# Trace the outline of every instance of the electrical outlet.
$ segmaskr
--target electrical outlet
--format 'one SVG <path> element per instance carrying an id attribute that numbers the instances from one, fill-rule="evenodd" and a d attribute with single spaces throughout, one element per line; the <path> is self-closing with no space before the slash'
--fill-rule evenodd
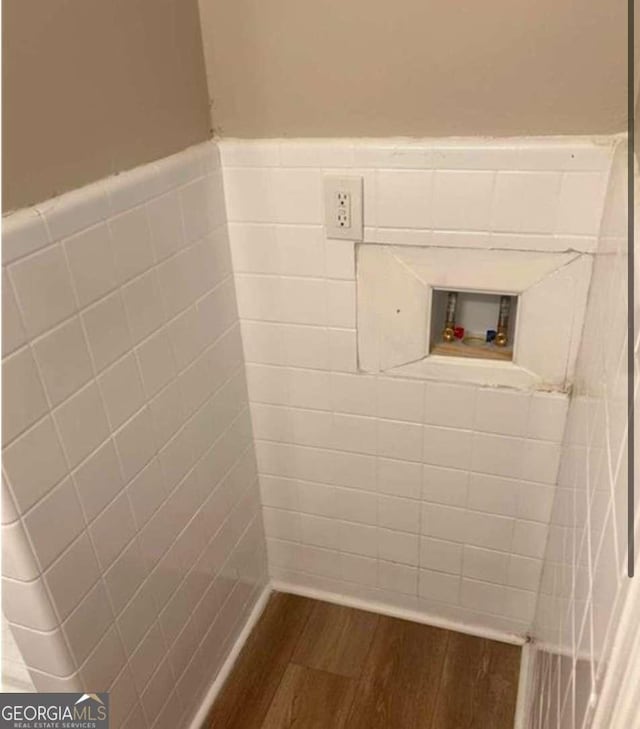
<path id="1" fill-rule="evenodd" d="M 335 193 L 335 205 L 334 218 L 338 227 L 342 228 L 342 229 L 351 227 L 351 193 L 343 190 L 340 190 Z"/>
<path id="2" fill-rule="evenodd" d="M 325 204 L 325 225 L 327 238 L 333 238 L 359 241 L 363 240 L 363 210 L 362 206 L 363 188 L 363 177 L 340 177 L 326 176 L 324 180 Z"/>

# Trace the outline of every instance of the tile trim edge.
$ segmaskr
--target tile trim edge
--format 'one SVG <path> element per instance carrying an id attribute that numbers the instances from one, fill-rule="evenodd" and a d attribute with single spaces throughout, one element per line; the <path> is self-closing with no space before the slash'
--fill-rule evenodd
<path id="1" fill-rule="evenodd" d="M 188 725 L 188 729 L 205 729 L 205 721 L 217 697 L 230 674 L 246 642 L 265 609 L 274 588 L 273 583 L 268 583 L 256 601 L 240 633 L 236 639 L 224 662 L 211 685 L 206 692 L 195 714 Z"/>
<path id="2" fill-rule="evenodd" d="M 530 709 L 532 700 L 535 660 L 537 650 L 533 642 L 527 640 L 522 647 L 521 656 L 514 723 L 514 729 L 527 729 L 527 723 L 530 716 Z"/>
<path id="3" fill-rule="evenodd" d="M 390 605 L 385 603 L 348 596 L 278 580 L 272 580 L 270 586 L 272 590 L 297 595 L 357 609 L 428 625 L 478 637 L 485 638 L 515 645 L 525 645 L 527 639 L 523 636 L 478 625 L 466 623 L 435 616 L 427 612 L 419 612 Z M 189 729 L 198 729 L 194 726 Z"/>

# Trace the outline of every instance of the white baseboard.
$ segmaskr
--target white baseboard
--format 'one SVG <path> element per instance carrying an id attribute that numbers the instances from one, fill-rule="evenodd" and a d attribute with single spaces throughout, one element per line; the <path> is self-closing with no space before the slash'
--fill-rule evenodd
<path id="1" fill-rule="evenodd" d="M 213 704 L 226 680 L 231 672 L 240 653 L 251 632 L 261 616 L 266 606 L 273 589 L 271 584 L 267 584 L 254 605 L 242 629 L 222 666 L 204 697 L 199 708 L 189 725 L 187 729 L 202 729 Z"/>
<path id="2" fill-rule="evenodd" d="M 534 673 L 534 665 L 536 650 L 534 643 L 528 641 L 522 647 L 518 689 L 514 725 L 514 729 L 527 729 L 529 714 L 531 703 Z"/>
<path id="3" fill-rule="evenodd" d="M 479 637 L 486 638 L 516 645 L 525 645 L 525 640 L 522 636 L 482 626 L 460 622 L 422 612 L 402 608 L 387 604 L 320 590 L 282 581 L 272 580 L 271 585 L 272 590 L 299 595 L 367 611 L 429 625 Z"/>

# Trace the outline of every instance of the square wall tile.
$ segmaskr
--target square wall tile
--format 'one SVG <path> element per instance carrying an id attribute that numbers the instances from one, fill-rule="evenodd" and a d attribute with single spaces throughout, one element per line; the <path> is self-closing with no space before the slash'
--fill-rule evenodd
<path id="1" fill-rule="evenodd" d="M 425 464 L 463 469 L 469 468 L 470 463 L 472 436 L 471 431 L 429 426 L 424 426 L 424 433 L 423 460 Z"/>
<path id="2" fill-rule="evenodd" d="M 96 368 L 99 371 L 118 358 L 131 348 L 131 339 L 120 292 L 115 292 L 84 311 L 81 315 L 86 332 L 91 354 Z"/>
<path id="3" fill-rule="evenodd" d="M 172 437 L 183 424 L 185 416 L 179 380 L 174 380 L 151 400 L 149 405 L 156 442 L 160 448 Z"/>
<path id="4" fill-rule="evenodd" d="M 418 463 L 382 458 L 377 458 L 377 487 L 379 492 L 395 496 L 415 499 L 420 498 L 422 482 L 422 466 Z"/>
<path id="5" fill-rule="evenodd" d="M 132 654 L 155 620 L 158 612 L 151 588 L 150 583 L 146 580 L 119 616 L 117 622 L 127 656 Z"/>
<path id="6" fill-rule="evenodd" d="M 461 585 L 460 602 L 463 606 L 491 614 L 504 615 L 507 591 L 505 587 L 484 582 L 477 581 L 469 579 L 463 579 Z"/>
<path id="7" fill-rule="evenodd" d="M 124 477 L 128 482 L 152 457 L 156 451 L 153 427 L 148 407 L 140 411 L 117 432 L 114 437 Z"/>
<path id="8" fill-rule="evenodd" d="M 421 525 L 422 534 L 433 538 L 457 542 L 463 542 L 467 541 L 467 513 L 464 509 L 432 504 L 423 504 L 422 508 Z"/>
<path id="9" fill-rule="evenodd" d="M 465 506 L 467 501 L 469 473 L 463 470 L 451 469 L 425 465 L 423 471 L 422 498 L 427 501 L 456 506 Z"/>
<path id="10" fill-rule="evenodd" d="M 335 281 L 327 280 L 326 285 L 327 307 L 326 324 L 331 327 L 344 328 L 354 328 L 356 325 L 356 290 L 354 281 Z"/>
<path id="11" fill-rule="evenodd" d="M 265 533 L 267 537 L 296 542 L 300 540 L 300 513 L 279 509 L 267 508 L 263 508 L 263 514 Z"/>
<path id="12" fill-rule="evenodd" d="M 272 211 L 275 221 L 282 223 L 323 224 L 322 190 L 322 176 L 318 170 L 295 169 L 274 169 L 270 176 Z"/>
<path id="13" fill-rule="evenodd" d="M 332 422 L 331 441 L 334 448 L 362 454 L 375 455 L 377 446 L 377 422 L 375 418 L 370 418 L 334 413 Z"/>
<path id="14" fill-rule="evenodd" d="M 9 446 L 5 448 L 3 454 L 4 468 L 10 483 L 13 487 L 16 504 L 20 512 L 24 512 L 49 490 L 52 486 L 60 480 L 66 472 L 67 468 L 63 452 L 51 417 L 46 417 L 18 438 Z M 38 458 L 33 457 L 34 452 L 38 454 Z"/>
<path id="15" fill-rule="evenodd" d="M 396 593 L 411 595 L 417 595 L 418 577 L 418 569 L 412 566 L 383 561 L 379 561 L 378 566 L 378 585 L 381 589 Z"/>
<path id="16" fill-rule="evenodd" d="M 212 230 L 215 225 L 225 221 L 216 217 L 216 200 L 213 177 L 205 177 L 194 181 L 184 187 L 180 191 L 180 198 L 182 207 L 185 235 L 188 243 L 199 240 Z"/>
<path id="17" fill-rule="evenodd" d="M 278 500 L 282 502 L 286 500 L 286 505 L 282 508 L 298 508 L 301 512 L 314 514 L 327 517 L 336 517 L 338 512 L 336 498 L 336 491 L 335 487 L 322 484 L 306 482 L 293 482 L 288 480 L 265 476 L 260 478 L 262 485 L 264 481 L 264 488 L 267 492 L 266 501 Z M 296 486 L 296 492 L 292 494 L 292 484 Z M 273 495 L 274 485 L 278 495 Z"/>
<path id="18" fill-rule="evenodd" d="M 81 672 L 83 684 L 90 686 L 99 686 L 110 685 L 123 668 L 126 660 L 121 641 L 116 629 L 113 627 L 108 630 L 83 666 Z"/>
<path id="19" fill-rule="evenodd" d="M 272 228 L 266 228 L 262 226 L 252 228 L 253 234 L 251 238 L 259 248 L 260 253 L 253 255 L 256 272 L 267 273 L 271 272 L 283 275 L 321 277 L 325 274 L 325 248 L 324 231 L 321 226 L 280 225 Z"/>
<path id="20" fill-rule="evenodd" d="M 424 422 L 428 424 L 456 428 L 472 428 L 475 414 L 477 388 L 454 385 L 429 381 L 425 385 Z"/>
<path id="21" fill-rule="evenodd" d="M 339 518 L 348 521 L 367 524 L 372 526 L 377 524 L 377 498 L 375 494 L 341 488 L 337 490 L 337 506 Z"/>
<path id="22" fill-rule="evenodd" d="M 340 550 L 354 555 L 377 558 L 378 556 L 378 538 L 376 526 L 370 526 L 345 522 L 340 522 L 339 527 Z"/>
<path id="23" fill-rule="evenodd" d="M 416 534 L 410 534 L 403 532 L 394 531 L 387 529 L 378 529 L 378 552 L 379 558 L 387 561 L 410 565 L 418 566 L 419 538 Z"/>
<path id="24" fill-rule="evenodd" d="M 327 518 L 309 514 L 300 514 L 300 538 L 303 543 L 330 549 L 338 549 L 339 535 L 338 524 L 335 519 Z"/>
<path id="25" fill-rule="evenodd" d="M 144 404 L 145 399 L 135 356 L 130 353 L 108 368 L 99 376 L 98 381 L 101 393 L 104 400 L 106 412 L 112 430 L 116 430 Z"/>
<path id="26" fill-rule="evenodd" d="M 543 558 L 547 539 L 548 527 L 546 524 L 517 520 L 514 528 L 512 550 L 515 554 L 530 557 Z"/>
<path id="27" fill-rule="evenodd" d="M 146 203 L 147 214 L 151 233 L 151 238 L 156 260 L 161 260 L 175 253 L 184 246 L 185 241 L 179 193 L 176 189 Z"/>
<path id="28" fill-rule="evenodd" d="M 182 370 L 200 354 L 206 345 L 206 340 L 201 325 L 201 321 L 197 308 L 193 306 L 187 309 L 170 321 L 167 328 L 171 345 L 173 357 L 178 371 Z"/>
<path id="29" fill-rule="evenodd" d="M 423 400 L 424 384 L 419 381 L 379 377 L 377 381 L 377 413 L 378 417 L 395 420 L 409 421 L 421 423 L 423 419 Z"/>
<path id="30" fill-rule="evenodd" d="M 138 529 L 141 529 L 166 498 L 164 476 L 158 460 L 154 458 L 127 486 L 130 503 Z"/>
<path id="31" fill-rule="evenodd" d="M 40 378 L 30 348 L 26 347 L 3 360 L 2 375 L 3 392 L 2 427 L 3 444 L 9 442 L 44 415 L 48 408 Z"/>
<path id="32" fill-rule="evenodd" d="M 60 245 L 54 245 L 15 263 L 9 267 L 9 274 L 12 281 L 26 330 L 29 336 L 40 334 L 71 315 L 77 309 L 67 266 L 63 251 Z"/>
<path id="33" fill-rule="evenodd" d="M 327 367 L 336 372 L 352 373 L 357 371 L 357 357 L 356 334 L 355 329 L 329 329 L 327 333 L 328 337 L 328 354 Z"/>
<path id="34" fill-rule="evenodd" d="M 112 290 L 116 284 L 116 275 L 111 246 L 110 231 L 105 222 L 90 228 L 64 241 L 64 247 L 69 265 L 79 305 L 83 307 L 101 298 Z"/>
<path id="35" fill-rule="evenodd" d="M 159 663 L 161 663 L 166 652 L 165 642 L 159 625 L 156 621 L 152 626 L 130 658 L 130 664 L 132 673 L 137 690 L 141 692 L 144 690 Z"/>
<path id="36" fill-rule="evenodd" d="M 83 533 L 51 566 L 45 574 L 45 580 L 60 616 L 64 620 L 76 607 L 84 596 L 98 579 L 100 574 L 92 546 L 86 533 Z"/>
<path id="37" fill-rule="evenodd" d="M 507 578 L 507 571 L 509 563 L 509 554 L 465 545 L 464 549 L 463 568 L 463 575 L 466 577 L 499 584 L 506 584 Z"/>
<path id="38" fill-rule="evenodd" d="M 337 412 L 366 415 L 371 413 L 376 396 L 376 379 L 365 375 L 353 374 L 332 373 L 330 377 L 331 399 L 331 407 Z"/>
<path id="39" fill-rule="evenodd" d="M 557 222 L 557 232 L 578 235 L 598 235 L 602 216 L 602 209 L 606 184 L 606 175 L 601 172 L 566 172 L 563 177 L 561 186 Z"/>
<path id="40" fill-rule="evenodd" d="M 122 283 L 147 270 L 154 264 L 154 256 L 149 225 L 145 208 L 141 206 L 110 219 L 109 224 L 111 234 L 113 254 L 118 282 Z"/>
<path id="41" fill-rule="evenodd" d="M 136 528 L 130 506 L 127 492 L 123 491 L 117 498 L 106 507 L 90 525 L 89 529 L 98 560 L 102 568 L 103 572 L 107 570 L 121 551 L 135 534 Z"/>
<path id="42" fill-rule="evenodd" d="M 377 225 L 383 227 L 406 228 L 428 228 L 432 226 L 433 217 L 432 208 L 432 188 L 433 172 L 425 170 L 384 170 L 377 173 Z"/>
<path id="43" fill-rule="evenodd" d="M 530 233 L 552 233 L 555 227 L 559 200 L 559 195 L 562 177 L 560 173 L 550 172 L 498 172 L 497 176 L 493 202 L 492 223 L 493 230 L 500 231 Z"/>
<path id="44" fill-rule="evenodd" d="M 510 555 L 507 576 L 507 584 L 514 587 L 537 592 L 538 590 L 542 568 L 542 561 L 537 559 L 532 559 L 515 555 Z"/>
<path id="45" fill-rule="evenodd" d="M 456 543 L 444 540 L 435 539 L 422 536 L 420 540 L 419 564 L 421 568 L 426 568 L 430 570 L 442 571 L 454 574 L 460 574 L 462 570 L 463 549 L 463 545 Z"/>
<path id="46" fill-rule="evenodd" d="M 415 461 L 420 461 L 423 455 L 423 427 L 420 425 L 379 419 L 377 423 L 378 443 L 377 449 L 378 455 L 386 458 Z"/>
<path id="47" fill-rule="evenodd" d="M 502 435 L 498 436 L 482 434 L 475 432 L 472 439 L 471 469 L 477 472 L 507 477 L 518 478 L 522 475 L 525 441 L 518 438 L 512 438 Z"/>
<path id="48" fill-rule="evenodd" d="M 141 585 L 147 575 L 142 554 L 136 540 L 132 540 L 115 561 L 109 570 L 105 573 L 104 580 L 114 612 L 117 616 Z"/>
<path id="49" fill-rule="evenodd" d="M 3 356 L 9 354 L 26 342 L 26 336 L 14 292 L 6 268 L 3 268 L 2 273 L 2 352 Z"/>
<path id="50" fill-rule="evenodd" d="M 325 242 L 325 273 L 328 278 L 351 280 L 355 280 L 355 254 L 354 245 L 351 241 L 333 240 L 326 239 Z"/>
<path id="51" fill-rule="evenodd" d="M 526 434 L 531 395 L 527 393 L 503 389 L 479 388 L 477 394 L 476 409 L 474 421 L 474 427 L 478 430 L 485 432 L 514 436 L 521 436 Z"/>
<path id="52" fill-rule="evenodd" d="M 491 200 L 494 182 L 494 172 L 439 170 L 434 172 L 433 189 L 433 211 L 432 224 L 434 228 L 464 230 L 488 230 L 490 225 L 491 207 Z"/>
<path id="53" fill-rule="evenodd" d="M 113 618 L 106 592 L 100 580 L 63 624 L 63 630 L 77 664 L 81 665 L 89 654 L 93 650 L 112 622 Z"/>
<path id="54" fill-rule="evenodd" d="M 420 510 L 417 504 L 414 500 L 381 495 L 378 498 L 378 522 L 380 526 L 388 529 L 413 533 L 419 533 L 420 529 Z"/>
<path id="55" fill-rule="evenodd" d="M 30 537 L 33 548 L 42 570 L 46 569 L 59 555 L 84 529 L 85 523 L 72 480 L 68 478 L 55 488 L 24 517 L 25 528 Z"/>
<path id="56" fill-rule="evenodd" d="M 137 342 L 144 338 L 161 326 L 165 319 L 159 285 L 155 270 L 150 270 L 126 284 L 122 289 L 122 296 L 130 328 L 134 341 Z"/>
<path id="57" fill-rule="evenodd" d="M 471 473 L 469 481 L 468 502 L 469 508 L 478 511 L 482 511 L 509 516 L 516 516 L 518 512 L 518 506 L 521 494 L 521 481 L 477 473 Z"/>
<path id="58" fill-rule="evenodd" d="M 224 177 L 227 217 L 230 222 L 275 222 L 275 213 L 272 206 L 271 188 L 272 178 L 270 170 L 257 168 L 253 169 L 231 168 L 224 169 Z"/>
<path id="59" fill-rule="evenodd" d="M 466 511 L 464 518 L 466 533 L 465 542 L 475 546 L 504 551 L 510 551 L 514 529 L 514 520 L 510 518 L 471 511 Z"/>
<path id="60" fill-rule="evenodd" d="M 124 485 L 113 441 L 109 439 L 95 451 L 73 472 L 73 476 L 79 498 L 87 521 L 91 521 L 116 495 Z"/>
<path id="61" fill-rule="evenodd" d="M 167 384 L 175 374 L 175 366 L 168 335 L 166 329 L 161 329 L 143 342 L 136 348 L 137 357 L 140 365 L 144 388 L 148 398 L 152 397 Z"/>
<path id="62" fill-rule="evenodd" d="M 527 427 L 527 437 L 558 442 L 562 440 L 569 402 L 569 398 L 565 395 L 554 395 L 535 392 L 532 396 L 529 411 Z"/>
<path id="63" fill-rule="evenodd" d="M 341 579 L 363 585 L 374 586 L 378 585 L 378 570 L 379 562 L 377 559 L 373 559 L 352 554 L 340 553 L 340 575 Z M 414 568 L 407 568 L 411 570 Z"/>
<path id="64" fill-rule="evenodd" d="M 458 604 L 460 592 L 460 577 L 452 575 L 425 569 L 419 569 L 419 595 L 423 598 L 451 604 Z"/>
<path id="65" fill-rule="evenodd" d="M 556 483 L 560 458 L 560 446 L 554 443 L 529 440 L 524 446 L 522 470 L 522 478 L 529 481 L 536 481 L 552 485 Z"/>
<path id="66" fill-rule="evenodd" d="M 109 436 L 109 428 L 103 406 L 101 397 L 96 385 L 93 381 L 74 395 L 56 409 L 53 413 L 69 463 L 73 467 L 81 461 Z"/>
<path id="67" fill-rule="evenodd" d="M 74 317 L 32 343 L 32 347 L 49 399 L 54 406 L 60 403 L 81 387 L 92 377 L 93 373 L 87 345 L 83 330 L 78 317 Z"/>
<path id="68" fill-rule="evenodd" d="M 311 370 L 290 369 L 286 375 L 288 395 L 288 403 L 294 407 L 320 409 L 324 410 L 330 408 L 330 399 L 329 395 L 330 381 L 329 373 Z"/>

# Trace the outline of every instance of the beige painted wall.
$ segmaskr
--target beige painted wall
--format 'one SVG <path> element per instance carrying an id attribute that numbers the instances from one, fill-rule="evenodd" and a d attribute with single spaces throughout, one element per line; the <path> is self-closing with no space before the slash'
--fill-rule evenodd
<path id="1" fill-rule="evenodd" d="M 215 132 L 222 135 L 246 137 L 303 136 L 368 136 L 495 135 L 605 133 L 624 131 L 626 122 L 626 0 L 328 0 L 199 0 Z"/>
<path id="2" fill-rule="evenodd" d="M 5 210 L 28 205 L 93 180 L 166 155 L 209 137 L 210 126 L 197 0 L 3 0 L 3 206 Z"/>

